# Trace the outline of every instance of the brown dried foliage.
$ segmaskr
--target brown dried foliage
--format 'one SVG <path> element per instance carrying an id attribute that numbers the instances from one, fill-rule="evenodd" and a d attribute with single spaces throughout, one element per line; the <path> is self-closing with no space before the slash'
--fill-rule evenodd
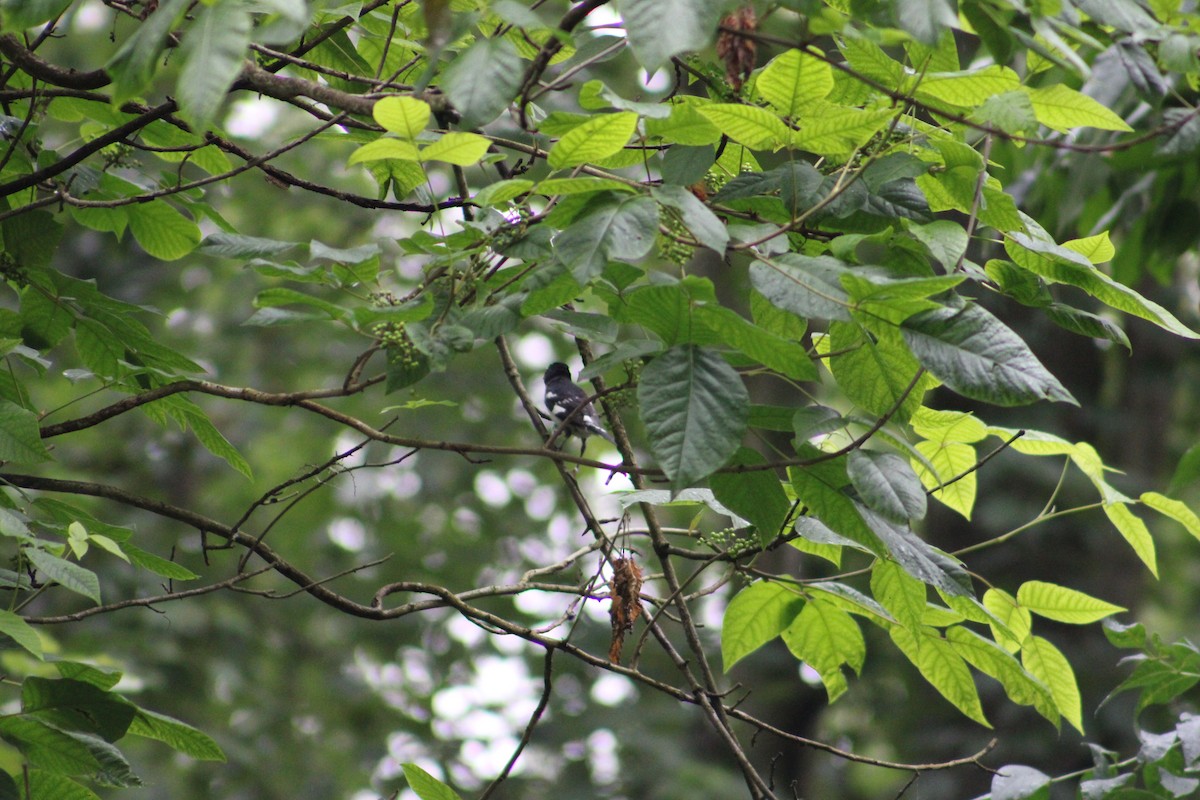
<path id="1" fill-rule="evenodd" d="M 740 90 L 744 82 L 756 66 L 756 44 L 754 40 L 722 29 L 718 36 L 716 47 L 718 55 L 725 64 L 727 80 L 734 90 Z M 757 18 L 752 7 L 746 6 L 723 18 L 720 23 L 721 27 L 738 31 L 755 32 L 757 25 Z"/>
<path id="2" fill-rule="evenodd" d="M 643 611 L 640 601 L 640 591 L 643 584 L 643 574 L 641 568 L 631 559 L 619 558 L 613 561 L 613 576 L 610 582 L 610 596 L 612 603 L 610 612 L 612 635 L 609 653 L 610 662 L 620 664 L 620 654 L 626 632 L 632 629 L 633 624 Z"/>

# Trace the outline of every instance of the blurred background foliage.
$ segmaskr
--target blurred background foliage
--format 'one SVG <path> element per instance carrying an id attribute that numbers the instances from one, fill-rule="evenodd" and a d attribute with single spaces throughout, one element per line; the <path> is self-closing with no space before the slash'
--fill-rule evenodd
<path id="1" fill-rule="evenodd" d="M 410 760 L 438 769 L 465 793 L 478 791 L 507 760 L 541 691 L 543 654 L 524 643 L 489 635 L 445 610 L 378 624 L 337 614 L 304 594 L 275 600 L 255 594 L 273 585 L 261 579 L 252 591 L 230 591 L 45 629 L 65 655 L 109 659 L 123 669 L 139 704 L 183 718 L 216 738 L 230 759 L 227 765 L 190 762 L 150 745 L 127 745 L 135 766 L 151 781 L 141 798 L 286 800 L 388 796 L 403 787 L 397 764 Z M 378 586 L 401 576 L 459 588 L 503 582 L 586 543 L 549 463 L 509 457 L 470 470 L 452 453 L 423 452 L 385 469 L 344 470 L 314 492 L 260 508 L 255 519 L 280 518 L 266 540 L 309 574 L 327 576 L 379 561 L 338 579 L 339 590 L 366 603 Z M 367 342 L 331 324 L 278 329 L 243 326 L 265 281 L 239 263 L 195 253 L 168 265 L 145 256 L 135 244 L 69 224 L 54 266 L 120 299 L 155 309 L 154 334 L 205 364 L 216 382 L 280 391 L 336 385 Z M 737 796 L 743 783 L 694 710 L 559 657 L 549 712 L 502 794 L 509 797 L 621 797 L 642 800 Z M 1200 232 L 1196 159 L 1157 153 L 1153 142 L 1107 156 L 997 143 L 990 154 L 1020 205 L 1062 240 L 1110 228 L 1118 246 L 1117 277 L 1195 325 Z M 1080 401 L 1081 409 L 1053 403 L 1021 410 L 1021 424 L 1094 443 L 1106 461 L 1125 471 L 1112 482 L 1131 494 L 1167 484 L 1182 454 L 1200 441 L 1200 356 L 1193 345 L 1136 320 L 1127 325 L 1134 353 L 1070 335 L 1008 304 L 1005 318 Z M 251 483 L 176 429 L 149 427 L 141 417 L 122 417 L 82 433 L 58 457 L 59 474 L 93 475 L 229 522 L 263 491 L 361 442 L 327 421 L 294 410 L 197 400 L 254 467 Z M 733 677 L 755 688 L 745 707 L 792 730 L 879 758 L 919 762 L 973 753 L 994 735 L 955 713 L 874 630 L 867 671 L 833 708 L 778 642 L 737 667 Z M 1046 525 L 980 556 L 977 569 L 998 583 L 1071 574 L 1076 588 L 1121 604 L 1166 637 L 1198 635 L 1200 587 L 1196 541 L 1159 520 L 1151 521 L 1160 550 L 1161 581 L 1150 580 L 1097 510 Z M 518 412 L 494 351 L 479 349 L 399 396 L 370 392 L 333 403 L 350 414 L 429 437 L 535 447 L 537 436 Z M 343 247 L 381 243 L 384 261 L 408 277 L 417 269 L 394 243 L 420 222 L 397 213 L 358 209 L 246 174 L 212 190 L 209 199 L 242 234 Z M 923 535 L 947 551 L 995 536 L 1035 516 L 1061 476 L 1057 463 L 1004 453 L 982 471 L 979 507 L 970 523 L 939 506 L 924 523 Z M 1057 732 L 1028 709 L 1013 706 L 990 683 L 982 685 L 986 712 L 1002 735 L 994 763 L 1022 762 L 1058 772 L 1089 766 L 1092 759 L 1075 731 Z M 806 797 L 896 797 L 910 776 L 830 759 L 760 738 L 754 748 L 782 752 L 771 777 Z M 202 551 L 196 532 L 147 514 L 82 501 L 98 518 L 135 527 L 146 547 L 199 571 L 230 569 L 240 551 Z M 1087 715 L 1126 674 L 1098 628 L 1050 625 L 1048 635 L 1076 663 Z M 96 3 L 84 3 L 67 21 L 68 36 L 43 51 L 61 63 L 101 63 L 123 21 Z M 296 134 L 305 116 L 271 100 L 241 99 L 231 108 L 228 127 L 261 152 Z M 344 167 L 349 146 L 331 133 L 280 159 L 280 165 L 370 195 L 375 190 L 364 171 Z M 547 362 L 574 356 L 569 337 L 547 326 L 528 326 L 514 345 L 527 382 L 534 384 Z M 924 774 L 911 792 L 922 798 L 963 798 L 986 791 L 990 776 L 975 769 Z M 1114 749 L 1131 746 L 1131 699 L 1119 698 L 1085 720 L 1091 739 Z M 1120 69 L 1100 66 L 1092 78 L 1127 120 L 1154 104 Z M 599 67 L 607 84 L 626 97 L 656 97 L 627 51 Z M 39 382 L 36 401 L 54 420 L 83 411 L 79 387 L 64 379 Z M 537 595 L 491 602 L 535 626 L 557 618 L 566 601 Z M 157 588 L 115 561 L 104 570 L 109 597 L 134 596 Z M 609 624 L 588 607 L 574 624 L 590 649 L 605 651 Z M 617 513 L 601 474 L 581 477 L 607 517 Z M 29 611 L 46 615 L 76 610 L 78 598 L 49 596 Z M 348 464 L 379 464 L 400 453 L 372 443 Z M 1004 409 L 975 409 L 949 394 L 945 399 L 998 425 L 1011 423 Z M 1070 477 L 1062 504 L 1093 497 L 1083 477 Z M 716 639 L 722 595 L 710 600 L 708 635 Z M 978 42 L 964 35 L 959 43 L 964 64 L 979 55 Z M 417 398 L 454 404 L 385 411 Z M 1191 484 L 1179 496 L 1195 505 L 1200 492 Z M 769 387 L 756 387 L 756 401 L 770 402 Z M 790 565 L 808 576 L 820 565 Z M 972 252 L 981 264 L 990 244 Z"/>

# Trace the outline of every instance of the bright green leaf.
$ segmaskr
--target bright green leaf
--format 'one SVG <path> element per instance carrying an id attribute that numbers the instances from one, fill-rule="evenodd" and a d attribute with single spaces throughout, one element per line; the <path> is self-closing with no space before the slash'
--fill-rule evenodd
<path id="1" fill-rule="evenodd" d="M 791 131 L 778 116 L 760 107 L 738 104 L 712 104 L 698 107 L 699 113 L 708 120 L 733 141 L 755 150 L 773 149 L 790 141 Z"/>
<path id="2" fill-rule="evenodd" d="M 636 127 L 638 116 L 635 112 L 619 112 L 597 116 L 567 132 L 551 149 L 547 159 L 550 166 L 557 169 L 600 160 L 621 150 L 629 140 Z"/>
<path id="3" fill-rule="evenodd" d="M 1081 698 L 1073 670 L 1067 659 L 1053 644 L 1041 637 L 1029 635 L 1022 644 L 1022 664 L 1031 675 L 1049 688 L 1058 710 L 1066 720 L 1082 734 L 1084 732 L 1082 722 Z"/>
<path id="4" fill-rule="evenodd" d="M 413 97 L 400 96 L 383 97 L 372 106 L 372 114 L 376 122 L 386 130 L 394 133 L 411 142 L 426 128 L 431 117 L 431 109 L 428 103 Z"/>
<path id="5" fill-rule="evenodd" d="M 739 591 L 729 603 L 723 619 L 721 640 L 723 669 L 726 673 L 740 660 L 775 638 L 788 626 L 800 611 L 804 604 L 802 597 L 781 584 L 768 581 L 758 581 Z"/>
<path id="6" fill-rule="evenodd" d="M 755 85 L 758 92 L 783 116 L 799 117 L 813 101 L 824 99 L 832 90 L 834 85 L 832 70 L 829 64 L 804 51 L 793 49 L 785 52 L 771 60 L 758 76 Z"/>
<path id="7" fill-rule="evenodd" d="M 420 152 L 421 161 L 436 160 L 460 166 L 469 166 L 478 162 L 486 153 L 491 144 L 489 139 L 477 134 L 466 132 L 450 132 L 445 134 L 437 141 L 422 148 Z"/>
<path id="8" fill-rule="evenodd" d="M 1098 621 L 1126 609 L 1090 596 L 1082 592 L 1042 581 L 1026 581 L 1017 591 L 1017 602 L 1040 616 L 1060 622 L 1072 624 L 1087 624 Z"/>

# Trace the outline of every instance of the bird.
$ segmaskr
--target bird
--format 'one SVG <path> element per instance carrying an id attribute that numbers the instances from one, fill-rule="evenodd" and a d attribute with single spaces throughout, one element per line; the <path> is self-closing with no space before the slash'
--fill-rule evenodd
<path id="1" fill-rule="evenodd" d="M 560 423 L 564 423 L 564 435 L 573 435 L 581 439 L 581 456 L 586 448 L 586 441 L 589 436 L 594 435 L 600 436 L 610 442 L 616 442 L 603 425 L 591 402 L 588 402 L 588 394 L 571 380 L 571 374 L 567 365 L 560 362 L 554 362 L 546 369 L 544 377 L 545 389 L 544 402 L 552 417 Z"/>

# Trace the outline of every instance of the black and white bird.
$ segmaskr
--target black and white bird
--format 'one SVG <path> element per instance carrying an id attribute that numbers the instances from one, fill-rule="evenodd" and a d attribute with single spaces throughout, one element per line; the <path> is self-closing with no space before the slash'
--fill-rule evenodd
<path id="1" fill-rule="evenodd" d="M 564 435 L 573 435 L 581 439 L 581 456 L 586 446 L 586 441 L 589 436 L 596 435 L 614 443 L 613 438 L 602 424 L 592 404 L 588 400 L 589 395 L 571 380 L 571 374 L 567 364 L 556 362 L 548 366 L 544 376 L 545 389 L 544 402 L 553 419 L 560 423 L 565 422 Z"/>

